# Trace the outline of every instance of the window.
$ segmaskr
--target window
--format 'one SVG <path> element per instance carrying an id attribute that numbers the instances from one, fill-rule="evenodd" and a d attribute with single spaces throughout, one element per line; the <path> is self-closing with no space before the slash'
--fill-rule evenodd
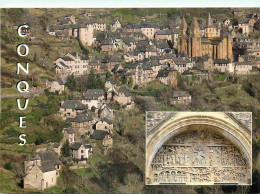
<path id="1" fill-rule="evenodd" d="M 81 154 L 82 153 L 85 151 L 81 150 Z"/>

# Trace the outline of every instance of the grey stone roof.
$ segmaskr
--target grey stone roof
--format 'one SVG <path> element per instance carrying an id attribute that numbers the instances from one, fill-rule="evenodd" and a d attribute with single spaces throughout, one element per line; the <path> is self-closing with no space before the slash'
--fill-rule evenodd
<path id="1" fill-rule="evenodd" d="M 74 132 L 75 131 L 71 128 L 65 128 L 64 131 L 69 134 L 73 134 Z"/>
<path id="2" fill-rule="evenodd" d="M 237 66 L 244 65 L 249 65 L 250 66 L 251 65 L 249 61 L 244 61 L 242 62 L 235 62 L 233 63 Z"/>
<path id="3" fill-rule="evenodd" d="M 88 106 L 83 104 L 78 100 L 66 100 L 61 106 L 61 108 L 71 109 L 82 110 L 86 109 L 87 107 Z"/>
<path id="4" fill-rule="evenodd" d="M 83 113 L 81 114 L 80 114 L 73 118 L 67 118 L 66 120 L 70 122 L 75 122 L 79 123 L 92 121 L 93 119 L 93 117 L 87 114 Z"/>
<path id="5" fill-rule="evenodd" d="M 107 55 L 103 58 L 102 63 L 117 62 L 121 62 L 121 58 L 120 60 L 119 56 L 115 55 L 109 56 Z"/>
<path id="6" fill-rule="evenodd" d="M 174 61 L 176 65 L 181 65 L 186 64 L 191 62 L 188 58 L 184 57 L 180 57 L 178 58 L 173 58 Z"/>
<path id="7" fill-rule="evenodd" d="M 122 93 L 126 96 L 132 96 L 132 95 L 128 89 L 124 86 L 121 86 L 118 90 L 118 92 Z"/>
<path id="8" fill-rule="evenodd" d="M 78 150 L 83 144 L 84 148 L 89 149 L 87 148 L 91 148 L 93 147 L 89 144 L 84 144 L 81 142 L 76 142 L 70 147 L 74 150 Z"/>
<path id="9" fill-rule="evenodd" d="M 109 125 L 113 124 L 111 121 L 106 118 L 103 118 L 101 121 L 108 123 Z"/>
<path id="10" fill-rule="evenodd" d="M 112 84 L 116 84 L 116 81 L 114 80 L 115 79 L 109 78 L 108 77 L 107 82 L 110 82 Z"/>
<path id="11" fill-rule="evenodd" d="M 157 77 L 168 77 L 169 74 L 169 70 L 159 70 Z"/>
<path id="12" fill-rule="evenodd" d="M 187 96 L 185 97 L 190 96 L 189 92 L 185 91 L 174 91 L 173 93 L 173 97 L 182 97 Z"/>
<path id="13" fill-rule="evenodd" d="M 167 30 L 158 30 L 157 33 L 157 35 L 170 35 L 171 33 Z"/>
<path id="14" fill-rule="evenodd" d="M 90 139 L 103 140 L 107 134 L 108 132 L 101 130 L 95 130 L 91 136 L 90 135 Z"/>
<path id="15" fill-rule="evenodd" d="M 226 64 L 230 63 L 230 60 L 228 59 L 215 59 L 214 62 L 216 64 Z"/>
<path id="16" fill-rule="evenodd" d="M 97 100 L 97 99 L 105 94 L 104 91 L 105 90 L 99 89 L 88 89 L 86 93 L 84 95 L 83 93 L 84 99 L 89 100 Z"/>
<path id="17" fill-rule="evenodd" d="M 65 57 L 60 57 L 65 61 L 75 61 L 73 59 L 67 56 L 63 56 Z"/>
<path id="18" fill-rule="evenodd" d="M 65 85 L 66 83 L 66 78 L 64 77 L 60 78 L 57 78 L 57 82 L 61 85 Z"/>

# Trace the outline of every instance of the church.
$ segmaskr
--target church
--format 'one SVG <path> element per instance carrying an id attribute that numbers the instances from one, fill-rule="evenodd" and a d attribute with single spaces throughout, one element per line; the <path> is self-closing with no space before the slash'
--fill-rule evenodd
<path id="1" fill-rule="evenodd" d="M 200 28 L 196 17 L 193 18 L 189 29 L 184 16 L 179 30 L 179 35 L 177 41 L 177 49 L 179 54 L 185 53 L 190 57 L 201 57 L 206 55 L 213 59 L 228 59 L 231 61 L 233 60 L 232 47 L 232 39 L 231 35 L 227 32 L 222 31 L 219 37 L 217 34 L 217 29 L 212 20 L 210 13 L 209 12 L 207 23 L 206 23 L 204 35 L 201 35 Z"/>

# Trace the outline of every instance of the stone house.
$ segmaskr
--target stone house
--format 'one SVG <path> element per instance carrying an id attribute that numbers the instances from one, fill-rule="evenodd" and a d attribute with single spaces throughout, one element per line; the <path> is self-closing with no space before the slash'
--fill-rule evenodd
<path id="1" fill-rule="evenodd" d="M 243 75 L 250 74 L 250 73 L 252 70 L 252 65 L 251 63 L 247 61 L 242 61 L 244 62 L 234 62 L 235 68 L 235 74 L 238 75 Z"/>
<path id="2" fill-rule="evenodd" d="M 52 82 L 50 86 L 50 91 L 53 92 L 58 92 L 58 94 L 62 94 L 61 93 L 66 90 L 65 89 L 66 79 L 64 78 L 58 78 L 57 80 Z"/>
<path id="3" fill-rule="evenodd" d="M 179 57 L 177 58 L 173 58 L 173 68 L 177 70 L 178 72 L 182 74 L 184 72 L 192 68 L 193 67 L 193 63 L 186 57 Z"/>
<path id="4" fill-rule="evenodd" d="M 113 110 L 109 105 L 105 104 L 102 108 L 99 109 L 98 113 L 98 117 L 102 119 L 105 118 L 107 118 L 109 120 L 113 120 L 114 118 Z"/>
<path id="5" fill-rule="evenodd" d="M 191 103 L 191 95 L 186 91 L 174 91 L 172 97 L 170 99 L 170 104 L 173 105 L 180 104 L 184 104 L 186 105 Z"/>
<path id="6" fill-rule="evenodd" d="M 74 160 L 75 160 L 79 163 L 86 163 L 86 162 L 91 154 L 92 154 L 93 150 L 91 145 L 89 144 L 84 144 L 81 142 L 75 142 L 75 143 L 71 145 L 72 152 L 72 156 Z"/>
<path id="7" fill-rule="evenodd" d="M 170 85 L 172 87 L 177 87 L 177 71 L 175 70 L 171 70 L 163 69 L 165 70 L 160 70 L 158 73 L 157 77 L 156 77 L 159 81 L 165 85 Z"/>
<path id="8" fill-rule="evenodd" d="M 121 28 L 121 23 L 117 20 L 113 20 L 110 25 L 110 28 L 112 32 L 116 31 L 116 30 Z"/>
<path id="9" fill-rule="evenodd" d="M 95 60 L 91 60 L 90 62 L 89 60 L 89 68 L 94 70 L 95 73 L 100 73 L 100 61 Z"/>
<path id="10" fill-rule="evenodd" d="M 153 40 L 155 36 L 155 34 L 159 28 L 159 26 L 150 24 L 150 23 L 146 21 L 142 21 L 140 25 L 141 31 L 147 38 Z"/>
<path id="11" fill-rule="evenodd" d="M 125 62 L 129 63 L 130 62 L 134 62 L 139 61 L 144 59 L 144 55 L 141 53 L 137 51 L 131 51 L 129 52 L 128 52 L 125 54 L 124 55 Z"/>
<path id="12" fill-rule="evenodd" d="M 65 16 L 65 19 L 67 19 L 71 21 L 73 23 L 71 24 L 76 24 L 76 17 L 74 15 L 70 14 L 69 14 Z"/>
<path id="13" fill-rule="evenodd" d="M 94 29 L 94 30 L 101 31 L 106 31 L 106 23 L 103 21 L 93 21 L 93 24 L 92 22 Z"/>
<path id="14" fill-rule="evenodd" d="M 62 132 L 63 132 L 63 137 L 62 141 L 63 143 L 67 141 L 71 144 L 74 143 L 75 139 L 75 133 L 73 129 L 71 128 L 64 128 Z"/>
<path id="15" fill-rule="evenodd" d="M 86 57 L 82 55 L 81 55 L 77 52 L 75 53 L 69 53 L 67 54 L 63 57 L 58 58 L 55 63 L 56 75 L 60 76 L 61 77 L 67 77 L 67 76 L 72 74 L 76 76 L 78 75 L 82 75 L 89 72 L 88 63 L 88 61 Z"/>
<path id="16" fill-rule="evenodd" d="M 130 24 L 126 25 L 126 31 L 129 32 L 141 32 L 141 28 L 139 24 L 131 23 L 133 24 Z"/>
<path id="17" fill-rule="evenodd" d="M 172 36 L 170 32 L 167 30 L 158 30 L 155 35 L 155 40 L 158 40 L 156 41 L 161 40 L 166 40 L 171 41 L 172 40 Z"/>
<path id="18" fill-rule="evenodd" d="M 134 103 L 132 95 L 129 91 L 125 86 L 123 86 L 121 87 L 115 91 L 115 94 L 113 98 L 114 101 L 119 103 L 122 106 L 126 106 L 126 109 L 130 109 L 134 108 Z"/>
<path id="19" fill-rule="evenodd" d="M 95 130 L 91 136 L 90 135 L 90 139 L 101 140 L 102 140 L 103 145 L 106 147 L 112 147 L 113 143 L 113 140 L 111 136 L 107 131 L 99 130 Z"/>
<path id="20" fill-rule="evenodd" d="M 104 40 L 101 44 L 101 50 L 102 52 L 106 52 L 111 55 L 113 54 L 113 51 L 117 50 L 117 49 L 114 44 L 111 40 Z"/>
<path id="21" fill-rule="evenodd" d="M 96 120 L 94 117 L 89 114 L 83 113 L 82 113 L 73 118 L 68 118 L 67 121 L 70 122 L 72 127 L 81 135 L 83 135 L 84 134 L 89 136 L 89 135 L 93 133 L 93 126 Z"/>
<path id="22" fill-rule="evenodd" d="M 103 90 L 101 89 L 88 89 L 83 95 L 82 103 L 88 105 L 88 109 L 91 109 L 93 107 L 98 108 L 100 107 L 102 103 L 105 98 L 105 94 Z"/>
<path id="23" fill-rule="evenodd" d="M 101 130 L 106 131 L 111 134 L 113 133 L 113 123 L 109 120 L 106 118 L 102 118 L 102 119 L 98 121 L 95 125 L 95 129 L 97 130 Z"/>
<path id="24" fill-rule="evenodd" d="M 61 154 L 61 149 L 62 145 L 59 143 L 53 143 L 51 147 L 55 153 L 57 153 L 58 156 L 62 155 Z"/>
<path id="25" fill-rule="evenodd" d="M 132 37 L 123 37 L 122 40 L 122 46 L 123 50 L 128 51 L 126 52 L 130 51 L 134 51 L 136 48 L 136 43 L 137 41 Z"/>
<path id="26" fill-rule="evenodd" d="M 240 19 L 238 22 L 238 29 L 240 29 L 242 34 L 244 35 L 248 35 L 250 31 L 250 27 L 248 22 L 247 19 Z"/>
<path id="27" fill-rule="evenodd" d="M 214 60 L 213 61 L 213 68 L 212 66 L 211 70 L 216 70 L 221 72 L 225 72 L 234 73 L 234 64 L 228 59 L 216 59 Z"/>
<path id="28" fill-rule="evenodd" d="M 50 152 L 39 153 L 36 157 L 32 157 L 28 156 L 24 163 L 25 167 L 25 176 L 23 180 L 24 182 L 24 188 L 27 189 L 32 189 L 43 190 L 54 186 L 57 185 L 57 177 L 59 176 L 59 172 L 62 164 L 58 157 L 54 154 Z"/>
<path id="29" fill-rule="evenodd" d="M 65 100 L 67 101 L 63 101 L 62 100 L 61 105 L 59 109 L 59 112 L 60 116 L 64 119 L 68 118 L 72 118 L 86 110 L 88 107 L 89 106 L 85 105 L 78 100 Z"/>
<path id="30" fill-rule="evenodd" d="M 117 64 L 121 64 L 121 58 L 120 60 L 119 56 L 115 55 L 109 56 L 107 54 L 101 62 L 103 65 L 104 63 L 104 65 L 109 72 L 112 72 L 112 68 L 113 70 L 114 68 Z"/>
<path id="31" fill-rule="evenodd" d="M 114 79 L 110 78 L 108 78 L 105 83 L 105 87 L 108 88 L 108 89 L 116 86 L 116 81 Z"/>

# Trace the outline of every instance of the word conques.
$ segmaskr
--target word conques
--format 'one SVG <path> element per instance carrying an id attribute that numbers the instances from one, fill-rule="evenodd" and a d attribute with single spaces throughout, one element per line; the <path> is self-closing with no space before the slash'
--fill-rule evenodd
<path id="1" fill-rule="evenodd" d="M 22 80 L 18 82 L 16 86 L 17 90 L 21 93 L 29 93 L 29 85 L 27 81 Z M 17 49 L 16 49 L 19 56 L 24 57 L 28 55 L 29 53 L 29 48 L 26 44 L 22 43 L 17 46 Z M 23 72 L 28 75 L 29 73 L 29 64 L 30 63 L 26 62 L 24 67 L 20 62 L 17 62 L 17 74 L 19 74 L 22 72 Z M 22 107 L 21 103 L 21 99 L 17 98 L 16 100 L 18 109 L 22 111 L 26 110 L 27 106 L 28 108 L 29 99 L 25 97 L 25 101 L 23 107 Z M 22 32 L 24 29 L 29 28 L 29 26 L 25 24 L 20 26 L 19 26 L 17 30 L 19 36 L 22 37 L 22 38 L 27 36 L 27 34 Z M 25 122 L 26 124 L 25 118 L 27 117 L 23 116 L 20 116 L 19 119 L 19 128 L 26 128 Z M 20 141 L 19 145 L 22 146 L 26 144 L 26 138 L 25 140 L 26 134 L 22 133 L 20 134 L 19 135 L 19 140 L 23 142 L 21 143 Z M 23 47 L 25 51 L 22 54 L 21 50 Z"/>

